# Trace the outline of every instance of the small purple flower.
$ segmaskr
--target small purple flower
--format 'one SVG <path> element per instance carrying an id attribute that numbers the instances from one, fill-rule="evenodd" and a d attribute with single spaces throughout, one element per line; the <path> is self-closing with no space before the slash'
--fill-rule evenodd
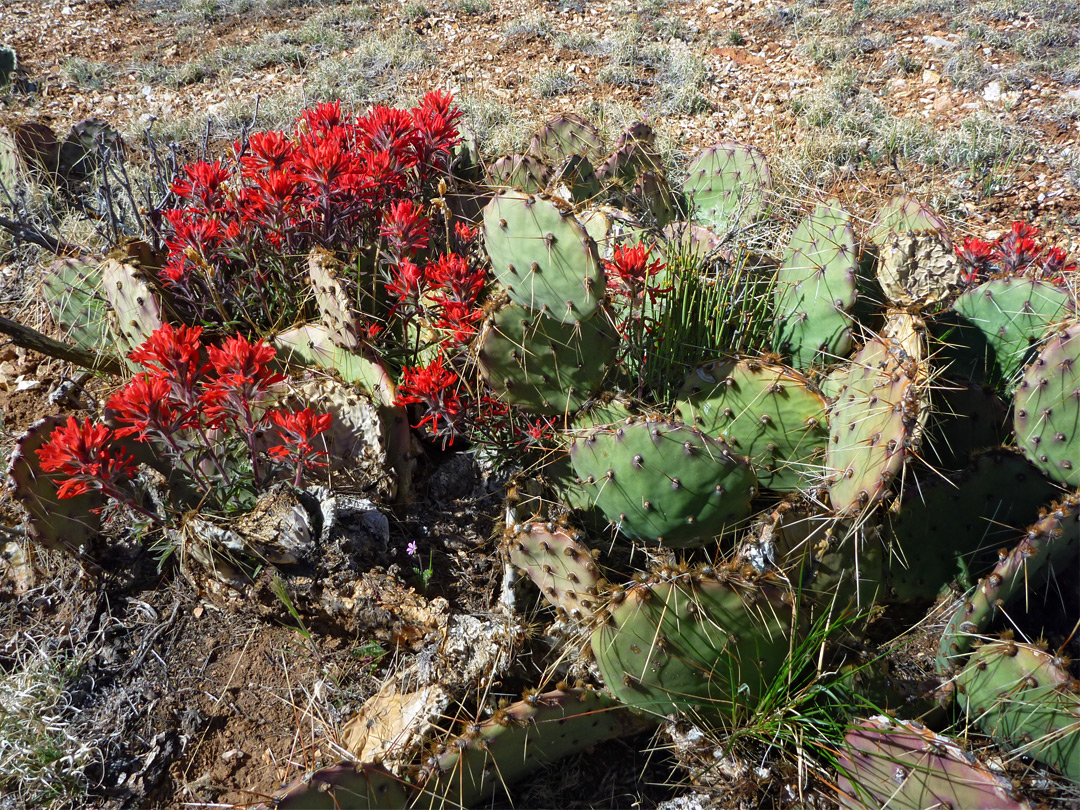
<path id="1" fill-rule="evenodd" d="M 412 557 L 416 555 L 417 551 L 417 545 L 415 541 L 412 541 L 408 543 L 406 550 L 408 556 Z"/>

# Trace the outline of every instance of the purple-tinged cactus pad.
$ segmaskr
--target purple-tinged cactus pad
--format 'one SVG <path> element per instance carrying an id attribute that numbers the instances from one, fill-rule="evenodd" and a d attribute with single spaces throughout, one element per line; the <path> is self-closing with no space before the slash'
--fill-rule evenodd
<path id="1" fill-rule="evenodd" d="M 849 810 L 928 810 L 932 808 L 952 808 L 956 810 L 1031 810 L 1030 805 L 1016 794 L 1009 781 L 993 773 L 951 739 L 932 733 L 916 722 L 894 720 L 883 715 L 856 722 L 845 738 L 845 746 L 838 757 L 840 805 Z"/>

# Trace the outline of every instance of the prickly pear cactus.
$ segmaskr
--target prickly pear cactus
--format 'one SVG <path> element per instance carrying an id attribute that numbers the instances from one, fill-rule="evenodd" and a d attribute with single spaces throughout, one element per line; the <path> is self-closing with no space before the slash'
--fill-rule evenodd
<path id="1" fill-rule="evenodd" d="M 161 309 L 157 296 L 138 269 L 131 265 L 108 259 L 101 265 L 100 272 L 102 291 L 109 305 L 114 327 L 126 354 L 143 344 L 162 323 Z"/>
<path id="2" fill-rule="evenodd" d="M 16 52 L 10 47 L 5 45 L 0 47 L 0 88 L 10 85 L 12 83 L 14 74 L 18 67 L 18 63 Z"/>
<path id="3" fill-rule="evenodd" d="M 1030 805 L 1016 794 L 1008 780 L 994 774 L 951 739 L 935 734 L 914 721 L 896 720 L 883 715 L 856 722 L 847 734 L 838 759 L 840 804 L 849 810 L 878 810 L 885 807 L 897 810 L 926 810 L 930 808 L 952 808 L 968 810 L 1030 810 Z"/>
<path id="4" fill-rule="evenodd" d="M 1014 398 L 1014 424 L 1017 445 L 1031 461 L 1053 480 L 1071 487 L 1080 487 L 1080 350 L 1080 322 L 1072 321 L 1061 326 L 1032 363 L 1026 369 Z"/>
<path id="5" fill-rule="evenodd" d="M 576 621 L 593 617 L 598 601 L 598 589 L 603 580 L 592 551 L 585 545 L 581 536 L 568 527 L 558 527 L 548 524 L 533 523 L 516 528 L 505 537 L 504 546 L 511 562 L 533 581 L 547 601 Z"/>
<path id="6" fill-rule="evenodd" d="M 699 717 L 733 721 L 760 697 L 781 670 L 790 650 L 795 624 L 791 595 L 780 587 L 764 580 L 752 584 L 741 581 L 736 572 L 703 570 L 691 572 L 659 572 L 612 591 L 609 604 L 590 642 L 607 689 L 626 705 L 659 717 L 685 710 Z"/>
<path id="7" fill-rule="evenodd" d="M 357 307 L 356 295 L 353 289 L 355 285 L 348 282 L 347 277 L 348 271 L 344 264 L 329 252 L 316 247 L 308 256 L 307 266 L 309 282 L 324 325 L 328 329 L 334 342 L 345 349 L 354 350 L 359 348 L 362 342 L 363 318 Z"/>
<path id="8" fill-rule="evenodd" d="M 601 427 L 574 439 L 571 449 L 572 465 L 586 493 L 620 533 L 635 538 L 659 542 L 671 547 L 701 546 L 737 526 L 750 512 L 750 501 L 756 491 L 756 480 L 748 463 L 725 445 L 678 421 L 638 420 L 617 425 Z"/>
<path id="9" fill-rule="evenodd" d="M 986 643 L 974 651 L 969 662 L 955 678 L 960 703 L 971 718 L 984 730 L 1009 750 L 1024 754 L 1054 767 L 1074 781 L 1080 783 L 1080 684 L 1068 672 L 1066 659 L 1028 644 L 1006 640 Z"/>
<path id="10" fill-rule="evenodd" d="M 962 269 L 951 246 L 937 233 L 930 231 L 919 232 L 891 233 L 882 247 L 883 254 L 879 258 L 877 266 L 877 278 L 889 302 L 897 306 L 928 306 L 944 299 L 960 286 Z"/>
<path id="11" fill-rule="evenodd" d="M 601 315 L 577 324 L 562 323 L 511 303 L 496 311 L 485 321 L 479 340 L 478 362 L 483 376 L 492 389 L 506 402 L 533 412 L 545 414 L 565 414 L 574 412 L 601 389 L 607 373 L 614 366 L 618 341 L 607 319 Z"/>
<path id="12" fill-rule="evenodd" d="M 599 160 L 603 154 L 603 145 L 598 129 L 581 117 L 571 112 L 557 115 L 541 126 L 532 139 L 528 152 L 540 160 L 552 165 L 558 164 L 571 155 L 579 155 L 594 160 Z"/>
<path id="13" fill-rule="evenodd" d="M 605 291 L 605 279 L 596 244 L 568 209 L 547 198 L 510 191 L 498 193 L 484 209 L 484 241 L 495 275 L 512 300 L 523 306 L 541 311 L 555 320 L 570 324 L 585 321 L 597 311 Z"/>
<path id="14" fill-rule="evenodd" d="M 820 468 L 817 458 L 824 450 L 828 436 L 825 401 L 798 372 L 778 364 L 762 360 L 743 360 L 736 362 L 713 362 L 692 371 L 680 391 L 677 414 L 684 422 L 698 426 L 709 435 L 724 441 L 735 451 L 748 457 L 761 487 L 781 492 L 799 491 L 808 487 Z"/>
<path id="15" fill-rule="evenodd" d="M 643 240 L 646 228 L 634 216 L 624 210 L 607 205 L 593 205 L 577 214 L 580 223 L 596 243 L 602 259 L 611 260 L 615 249 L 619 244 L 639 242 Z"/>
<path id="16" fill-rule="evenodd" d="M 93 351 L 101 351 L 115 342 L 109 320 L 109 308 L 101 288 L 101 280 L 97 262 L 86 259 L 67 258 L 56 261 L 46 271 L 41 291 L 53 321 L 67 339 L 83 348 Z"/>
<path id="17" fill-rule="evenodd" d="M 978 384 L 956 383 L 945 381 L 929 391 L 930 411 L 923 448 L 923 457 L 934 469 L 959 471 L 967 467 L 976 452 L 1002 445 L 1006 437 L 1007 408 L 992 388 Z"/>
<path id="18" fill-rule="evenodd" d="M 792 366 L 803 369 L 816 365 L 829 364 L 847 355 L 851 348 L 852 310 L 857 300 L 859 260 L 850 214 L 839 207 L 838 201 L 833 200 L 818 207 L 800 223 L 793 233 L 776 277 L 775 300 L 777 318 L 774 345 L 778 352 L 791 358 Z"/>
<path id="19" fill-rule="evenodd" d="M 36 452 L 48 442 L 53 430 L 68 420 L 60 416 L 47 416 L 31 425 L 24 434 L 17 439 L 10 459 L 7 473 L 14 497 L 23 507 L 27 514 L 26 530 L 30 538 L 49 548 L 62 550 L 78 558 L 92 562 L 88 543 L 101 529 L 100 511 L 105 504 L 105 496 L 93 491 L 68 498 L 60 499 L 52 476 L 44 472 Z"/>
<path id="20" fill-rule="evenodd" d="M 704 149 L 688 165 L 688 176 L 683 189 L 692 202 L 697 223 L 721 233 L 736 230 L 763 215 L 766 207 L 766 195 L 771 186 L 771 177 L 764 154 L 754 147 L 726 141 Z"/>
<path id="21" fill-rule="evenodd" d="M 487 168 L 486 181 L 487 186 L 517 189 L 526 193 L 539 193 L 548 186 L 552 169 L 545 163 L 532 155 L 513 155 L 499 158 Z"/>
<path id="22" fill-rule="evenodd" d="M 1069 317 L 1074 308 L 1067 292 L 1046 282 L 1021 278 L 1005 277 L 989 281 L 966 291 L 954 301 L 953 309 L 960 319 L 955 332 L 943 338 L 947 346 L 943 356 L 953 367 L 949 373 L 996 385 L 1011 386 L 1022 369 L 1035 353 L 1037 344 L 1046 337 L 1052 325 Z"/>
<path id="23" fill-rule="evenodd" d="M 600 183 L 592 166 L 588 159 L 582 155 L 573 154 L 566 157 L 556 169 L 549 185 L 553 194 L 573 205 L 585 204 L 597 197 L 600 193 Z"/>
<path id="24" fill-rule="evenodd" d="M 1008 552 L 1003 553 L 997 564 L 958 604 L 942 635 L 936 664 L 939 672 L 948 673 L 956 666 L 990 627 L 1000 611 L 1007 609 L 1014 598 L 1032 593 L 1059 571 L 1074 570 L 1080 551 L 1080 495 L 1074 494 L 1051 506 L 1036 523 L 1027 529 L 1019 543 Z"/>
<path id="25" fill-rule="evenodd" d="M 346 382 L 358 386 L 381 401 L 393 398 L 393 393 L 385 389 L 390 380 L 383 369 L 362 355 L 344 348 L 334 339 L 336 333 L 324 324 L 303 324 L 271 337 L 269 343 L 279 352 L 276 359 L 299 370 L 303 368 L 320 368 L 333 373 Z"/>
<path id="26" fill-rule="evenodd" d="M 12 204 L 9 195 L 14 198 L 14 192 L 24 184 L 27 178 L 27 174 L 18 151 L 15 141 L 7 127 L 0 127 L 0 188 L 0 210 L 5 210 Z"/>
<path id="27" fill-rule="evenodd" d="M 830 434 L 825 461 L 830 499 L 833 507 L 840 514 L 855 514 L 864 512 L 876 503 L 889 491 L 918 437 L 926 417 L 922 402 L 924 370 L 877 337 L 868 342 L 854 357 L 844 386 L 830 414 Z"/>
<path id="28" fill-rule="evenodd" d="M 261 805 L 256 810 L 324 810 L 400 810 L 411 805 L 417 794 L 414 786 L 377 764 L 344 762 L 320 770 L 286 788 L 267 805 Z"/>
<path id="29" fill-rule="evenodd" d="M 1059 491 L 1034 466 L 1014 452 L 1002 449 L 979 454 L 965 473 L 946 479 L 936 472 L 918 477 L 906 487 L 898 511 L 887 517 L 894 544 L 889 581 L 893 596 L 900 602 L 935 598 L 942 587 L 957 577 L 970 582 L 990 569 L 997 560 L 997 549 L 1017 535 Z"/>
<path id="30" fill-rule="evenodd" d="M 879 250 L 885 248 L 891 236 L 915 232 L 931 232 L 944 238 L 947 230 L 944 222 L 931 208 L 912 198 L 900 195 L 893 198 L 885 204 L 869 228 L 867 235 L 869 242 Z"/>

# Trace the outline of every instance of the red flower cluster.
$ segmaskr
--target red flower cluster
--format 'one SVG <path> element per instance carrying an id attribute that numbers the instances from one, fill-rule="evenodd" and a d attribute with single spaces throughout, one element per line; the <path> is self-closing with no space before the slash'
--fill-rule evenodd
<path id="1" fill-rule="evenodd" d="M 69 417 L 66 425 L 57 427 L 52 433 L 49 442 L 36 451 L 45 472 L 58 473 L 68 477 L 59 483 L 57 495 L 61 498 L 72 498 L 93 490 L 115 495 L 121 484 L 132 476 L 136 468 L 133 459 L 122 449 L 114 446 L 114 434 L 107 426 L 92 423 L 88 418 L 81 426 L 74 417 Z"/>
<path id="2" fill-rule="evenodd" d="M 115 439 L 131 436 L 174 458 L 202 486 L 213 487 L 205 471 L 209 464 L 226 483 L 233 478 L 228 459 L 230 443 L 245 446 L 251 455 L 252 474 L 257 485 L 261 483 L 256 437 L 265 429 L 273 429 L 284 442 L 267 450 L 268 457 L 293 463 L 298 481 L 301 469 L 317 466 L 318 458 L 326 453 L 315 450 L 310 441 L 330 426 L 330 414 L 315 415 L 308 407 L 296 413 L 279 410 L 266 412 L 285 376 L 270 369 L 276 350 L 260 341 L 253 343 L 241 335 L 225 340 L 220 347 L 201 345 L 202 328 L 164 325 L 128 356 L 146 369 L 108 399 L 108 416 L 119 425 L 114 429 L 88 421 L 81 427 L 71 418 L 38 453 L 44 470 L 69 476 L 59 484 L 59 496 L 65 499 L 95 488 L 130 505 L 132 499 L 120 491 L 120 482 L 130 477 L 135 468 L 133 459 L 115 444 Z"/>
<path id="3" fill-rule="evenodd" d="M 169 258 L 160 276 L 176 297 L 187 320 L 224 321 L 237 315 L 255 323 L 277 324 L 282 314 L 273 304 L 284 295 L 299 302 L 303 297 L 292 264 L 316 245 L 345 254 L 383 234 L 392 255 L 398 260 L 427 246 L 427 222 L 413 202 L 447 170 L 461 115 L 448 95 L 430 92 L 416 108 L 407 111 L 380 107 L 354 119 L 344 114 L 338 103 L 320 105 L 301 114 L 295 134 L 273 132 L 253 134 L 246 144 L 236 144 L 237 169 L 203 161 L 186 166 L 171 188 L 181 205 L 163 213 Z"/>
<path id="4" fill-rule="evenodd" d="M 1076 263 L 1066 264 L 1067 253 L 1061 248 L 1048 248 L 1035 240 L 1040 234 L 1038 227 L 1022 221 L 1013 222 L 1009 231 L 993 242 L 967 237 L 955 249 L 963 270 L 962 281 L 967 284 L 977 284 L 995 272 L 1012 276 L 1029 275 L 1058 283 L 1062 281 L 1065 273 L 1076 272 Z"/>
<path id="5" fill-rule="evenodd" d="M 417 404 L 423 407 L 423 416 L 413 427 L 418 428 L 430 423 L 432 435 L 443 437 L 443 445 L 452 444 L 456 432 L 456 419 L 462 411 L 462 402 L 457 390 L 460 382 L 458 375 L 446 366 L 442 354 L 425 367 L 404 368 L 395 403 L 399 405 Z M 440 430 L 439 419 L 445 423 Z"/>

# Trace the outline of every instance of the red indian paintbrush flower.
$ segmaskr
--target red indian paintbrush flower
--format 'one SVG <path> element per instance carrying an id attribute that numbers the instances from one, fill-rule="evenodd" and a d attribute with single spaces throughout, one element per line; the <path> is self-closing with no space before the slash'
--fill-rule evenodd
<path id="1" fill-rule="evenodd" d="M 418 428 L 430 422 L 432 433 L 440 436 L 439 421 L 441 417 L 446 424 L 448 443 L 452 443 L 454 430 L 453 426 L 454 418 L 461 412 L 461 402 L 456 390 L 459 378 L 453 371 L 445 367 L 442 354 L 426 367 L 404 368 L 395 403 L 396 405 L 418 404 L 423 405 L 426 412 L 414 427 Z"/>
<path id="2" fill-rule="evenodd" d="M 331 425 L 332 415 L 328 413 L 316 414 L 308 407 L 298 411 L 273 410 L 268 415 L 276 433 L 282 439 L 283 444 L 272 446 L 266 451 L 270 456 L 293 464 L 295 468 L 294 484 L 299 486 L 302 470 L 327 465 L 319 459 L 329 454 L 323 449 L 317 449 L 313 442 L 318 435 L 324 433 Z"/>
<path id="3" fill-rule="evenodd" d="M 173 386 L 172 394 L 185 403 L 193 404 L 197 396 L 196 389 L 210 365 L 200 362 L 202 347 L 201 343 L 202 327 L 174 326 L 165 323 L 151 334 L 147 340 L 128 355 L 130 359 L 138 363 L 152 373 L 165 379 Z"/>
<path id="4" fill-rule="evenodd" d="M 196 410 L 192 405 L 173 399 L 173 384 L 164 377 L 138 374 L 126 386 L 113 394 L 107 402 L 107 407 L 114 412 L 115 419 L 127 425 L 114 431 L 117 438 L 134 434 L 140 442 L 156 437 L 172 444 L 174 433 L 197 425 Z"/>
<path id="5" fill-rule="evenodd" d="M 649 281 L 665 268 L 666 264 L 660 260 L 649 261 L 652 248 L 640 243 L 632 246 L 620 245 L 615 248 L 612 260 L 605 262 L 608 289 L 628 297 L 632 301 L 639 299 L 646 292 L 651 298 L 665 291 L 658 287 L 649 286 Z"/>
<path id="6" fill-rule="evenodd" d="M 429 241 L 429 218 L 422 216 L 422 208 L 410 199 L 392 202 L 384 214 L 379 234 L 386 239 L 388 251 L 395 262 L 414 257 L 418 251 L 427 248 Z"/>
<path id="7" fill-rule="evenodd" d="M 113 433 L 109 428 L 86 419 L 81 426 L 74 417 L 69 417 L 66 424 L 55 429 L 47 443 L 36 451 L 44 471 L 60 473 L 69 477 L 58 485 L 59 498 L 72 498 L 92 490 L 102 491 L 111 494 L 117 491 L 119 483 L 130 478 L 136 470 L 134 460 L 121 448 L 112 448 Z"/>
<path id="8" fill-rule="evenodd" d="M 205 413 L 211 427 L 219 427 L 227 419 L 232 419 L 249 431 L 253 428 L 252 406 L 264 398 L 274 386 L 285 379 L 284 375 L 272 371 L 268 365 L 276 353 L 275 348 L 265 345 L 261 339 L 252 345 L 242 334 L 225 340 L 221 347 L 207 347 L 210 361 L 218 377 L 207 384 L 201 398 L 206 407 Z"/>

